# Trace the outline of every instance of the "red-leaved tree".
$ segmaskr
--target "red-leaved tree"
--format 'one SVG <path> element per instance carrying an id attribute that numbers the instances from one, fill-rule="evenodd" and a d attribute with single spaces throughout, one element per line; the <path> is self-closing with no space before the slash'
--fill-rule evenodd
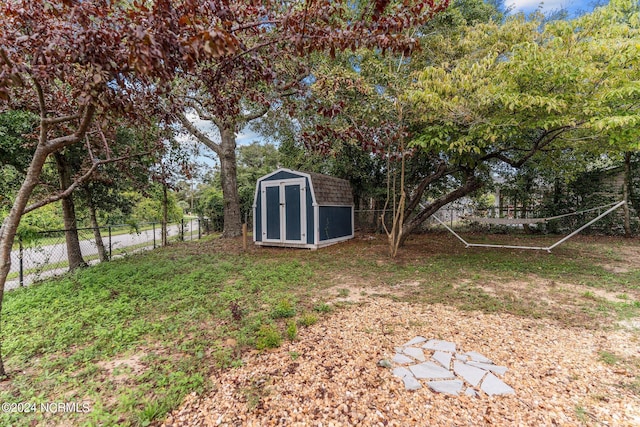
<path id="1" fill-rule="evenodd" d="M 403 32 L 409 27 L 423 23 L 448 4 L 448 0 L 406 0 L 399 4 L 383 0 L 358 3 L 322 0 L 296 3 L 239 1 L 157 0 L 153 2 L 138 0 L 130 2 L 63 0 L 0 0 L 3 24 L 0 28 L 0 112 L 11 110 L 29 110 L 39 115 L 38 141 L 24 180 L 13 205 L 0 230 L 0 309 L 4 284 L 10 269 L 10 253 L 21 217 L 28 211 L 66 196 L 103 164 L 117 159 L 90 159 L 85 170 L 78 174 L 68 188 L 43 200 L 30 200 L 48 156 L 72 145 L 82 143 L 89 131 L 99 123 L 105 129 L 115 115 L 133 122 L 167 112 L 175 113 L 176 109 L 157 101 L 160 94 L 167 93 L 178 73 L 189 82 L 177 111 L 182 114 L 185 106 L 204 105 L 221 120 L 223 130 L 231 135 L 220 143 L 218 153 L 228 167 L 225 187 L 235 192 L 235 133 L 246 120 L 268 106 L 284 92 L 294 89 L 308 73 L 300 59 L 312 52 L 324 51 L 333 56 L 335 51 L 368 47 L 384 50 L 411 50 L 417 42 Z M 228 209 L 236 210 L 237 197 L 227 191 Z M 287 74 L 277 67 L 289 59 L 295 60 Z M 205 93 L 205 97 L 190 105 L 187 96 Z M 0 377 L 6 374 L 0 356 Z"/>
<path id="2" fill-rule="evenodd" d="M 183 128 L 200 142 L 214 151 L 219 159 L 224 200 L 224 236 L 233 237 L 241 234 L 241 219 L 236 174 L 236 135 L 250 122 L 261 117 L 274 105 L 281 105 L 284 97 L 303 96 L 311 77 L 316 71 L 309 66 L 309 56 L 315 53 L 324 53 L 333 57 L 336 52 L 366 48 L 384 51 L 407 52 L 416 48 L 417 39 L 409 35 L 409 29 L 423 24 L 448 5 L 448 0 L 407 0 L 400 2 L 381 0 L 370 2 L 330 1 L 326 0 L 291 3 L 269 0 L 258 3 L 245 0 L 228 3 L 221 3 L 216 15 L 222 25 L 209 33 L 202 50 L 210 56 L 199 55 L 197 50 L 190 59 L 196 66 L 195 72 L 180 76 L 174 87 L 172 107 Z M 201 120 L 209 121 L 214 132 L 207 133 L 195 125 L 188 112 L 194 113 Z M 216 46 L 208 43 L 221 39 L 229 42 L 223 46 Z M 201 25 L 198 18 L 189 18 L 190 24 Z"/>
<path id="3" fill-rule="evenodd" d="M 82 143 L 93 126 L 100 122 L 106 128 L 115 115 L 130 121 L 141 120 L 155 114 L 157 95 L 166 89 L 175 74 L 189 64 L 194 52 L 205 52 L 204 46 L 226 46 L 227 40 L 209 40 L 201 28 L 187 25 L 184 17 L 200 13 L 202 26 L 208 28 L 219 24 L 208 19 L 214 15 L 211 4 L 208 12 L 196 1 L 173 2 L 166 0 L 155 1 L 151 7 L 147 1 L 115 2 L 105 0 L 83 1 L 64 0 L 44 2 L 37 0 L 1 0 L 0 6 L 3 22 L 0 28 L 0 112 L 12 110 L 29 110 L 40 116 L 37 143 L 23 182 L 10 212 L 0 228 L 0 308 L 4 285 L 10 269 L 10 254 L 20 219 L 26 212 L 66 196 L 103 164 L 119 159 L 91 159 L 86 169 L 76 176 L 68 188 L 43 200 L 30 200 L 48 156 L 72 145 Z M 0 376 L 7 375 L 0 356 Z"/>

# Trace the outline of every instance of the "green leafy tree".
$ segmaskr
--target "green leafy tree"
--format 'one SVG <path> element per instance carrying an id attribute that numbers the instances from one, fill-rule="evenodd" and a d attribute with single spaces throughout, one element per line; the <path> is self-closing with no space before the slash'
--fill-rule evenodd
<path id="1" fill-rule="evenodd" d="M 238 147 L 238 191 L 242 218 L 245 223 L 252 214 L 256 183 L 258 178 L 274 171 L 280 166 L 280 155 L 277 148 L 272 144 L 261 144 L 255 141 L 251 144 Z"/>
<path id="2" fill-rule="evenodd" d="M 383 204 L 393 210 L 392 226 L 388 233 L 393 254 L 402 240 L 405 207 L 411 212 L 416 209 L 419 198 L 408 199 L 416 188 L 421 195 L 434 184 L 431 171 L 441 174 L 441 161 L 436 154 L 407 149 L 408 124 L 406 111 L 411 110 L 412 106 L 406 95 L 414 78 L 411 73 L 428 65 L 463 56 L 465 52 L 457 43 L 466 26 L 479 21 L 485 22 L 500 13 L 482 1 L 454 1 L 451 7 L 420 28 L 409 29 L 406 34 L 419 40 L 421 49 L 406 51 L 399 55 L 379 50 L 360 49 L 350 53 L 345 52 L 332 57 L 313 57 L 313 79 L 307 96 L 299 99 L 295 117 L 291 122 L 291 131 L 283 132 L 275 125 L 269 125 L 272 134 L 286 137 L 298 134 L 299 142 L 285 142 L 282 147 L 292 153 L 288 157 L 301 164 L 320 168 L 327 172 L 350 179 L 357 203 L 366 200 L 368 206 L 381 207 L 380 198 L 386 177 L 386 200 L 382 197 Z M 301 156 L 298 147 L 303 146 L 327 158 L 323 163 L 317 162 L 318 155 Z M 287 112 L 286 108 L 280 108 L 283 117 Z"/>
<path id="3" fill-rule="evenodd" d="M 522 15 L 507 19 L 504 24 L 488 23 L 469 27 L 460 41 L 460 49 L 466 53 L 457 60 L 428 67 L 418 76 L 417 84 L 410 97 L 415 114 L 411 119 L 414 136 L 412 144 L 416 149 L 437 154 L 442 158 L 446 177 L 460 171 L 464 174 L 457 188 L 426 205 L 406 225 L 408 232 L 445 204 L 480 188 L 489 170 L 500 165 L 519 169 L 537 155 L 570 157 L 576 149 L 606 154 L 612 147 L 609 143 L 611 132 L 627 129 L 637 123 L 637 113 L 626 104 L 612 105 L 612 100 L 622 91 L 634 90 L 637 70 L 630 61 L 638 59 L 638 47 L 632 38 L 612 38 L 607 35 L 636 34 L 638 26 L 637 12 L 625 1 L 613 1 L 607 6 L 572 21 L 555 21 L 547 23 L 542 30 L 540 20 L 526 21 Z"/>
<path id="4" fill-rule="evenodd" d="M 4 219 L 13 203 L 21 183 L 24 178 L 24 172 L 28 166 L 35 142 L 29 137 L 35 130 L 37 123 L 37 117 L 28 111 L 15 111 L 0 112 L 0 220 Z"/>
<path id="5" fill-rule="evenodd" d="M 163 186 L 160 184 L 154 184 L 149 191 L 149 197 L 141 197 L 133 209 L 132 216 L 135 221 L 140 223 L 149 222 L 154 222 L 159 223 L 163 222 L 164 217 L 163 212 L 165 200 L 164 199 Z M 178 204 L 176 195 L 171 190 L 167 194 L 167 222 L 177 222 L 181 220 L 183 216 L 183 210 Z"/>

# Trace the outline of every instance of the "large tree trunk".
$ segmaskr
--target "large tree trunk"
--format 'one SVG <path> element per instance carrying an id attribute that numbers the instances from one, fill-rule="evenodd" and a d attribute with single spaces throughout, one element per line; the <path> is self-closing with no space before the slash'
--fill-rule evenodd
<path id="1" fill-rule="evenodd" d="M 41 171 L 45 161 L 49 153 L 44 147 L 38 146 L 26 174 L 26 176 L 18 192 L 10 213 L 4 220 L 0 232 L 0 311 L 2 306 L 4 286 L 11 267 L 11 252 L 16 233 L 24 210 L 27 205 L 28 200 L 38 182 Z M 6 377 L 6 373 L 3 362 L 2 353 L 0 350 L 0 378 Z"/>
<path id="2" fill-rule="evenodd" d="M 71 271 L 87 265 L 82 256 L 77 228 L 77 222 L 75 212 L 75 207 L 72 194 L 61 199 L 65 232 L 65 236 L 69 269 Z M 72 174 L 70 165 L 62 153 L 55 153 L 54 156 L 59 174 L 61 191 L 63 191 L 71 186 L 72 182 Z"/>
<path id="3" fill-rule="evenodd" d="M 442 207 L 475 191 L 482 187 L 483 183 L 473 176 L 470 176 L 462 186 L 449 193 L 442 196 L 435 200 L 427 206 L 421 209 L 417 214 L 412 216 L 409 220 L 404 223 L 403 230 L 400 242 L 400 246 L 404 245 L 408 236 L 412 233 L 422 224 Z M 421 197 L 422 193 L 420 194 L 416 194 L 415 197 Z M 407 216 L 411 214 L 408 212 Z"/>
<path id="4" fill-rule="evenodd" d="M 87 203 L 89 210 L 90 218 L 93 230 L 96 245 L 100 262 L 104 262 L 109 261 L 109 259 L 101 236 L 100 229 L 97 219 L 96 210 L 92 197 L 92 191 L 88 186 L 84 188 L 87 195 Z"/>
<path id="5" fill-rule="evenodd" d="M 242 224 L 237 184 L 236 139 L 233 127 L 225 128 L 220 128 L 221 138 L 221 152 L 219 157 L 221 166 L 221 179 L 224 202 L 224 220 L 223 237 L 236 237 L 242 235 Z"/>
<path id="6" fill-rule="evenodd" d="M 235 133 L 236 125 L 235 118 L 226 121 L 222 120 L 212 119 L 219 131 L 221 136 L 220 143 L 216 143 L 193 125 L 183 114 L 179 114 L 178 118 L 184 127 L 201 142 L 213 150 L 218 156 L 221 168 L 221 179 L 224 203 L 224 218 L 223 237 L 236 237 L 242 235 L 242 222 L 237 184 L 236 145 L 236 138 Z M 260 116 L 265 112 L 258 112 L 260 113 L 242 117 L 242 123 L 246 123 Z"/>

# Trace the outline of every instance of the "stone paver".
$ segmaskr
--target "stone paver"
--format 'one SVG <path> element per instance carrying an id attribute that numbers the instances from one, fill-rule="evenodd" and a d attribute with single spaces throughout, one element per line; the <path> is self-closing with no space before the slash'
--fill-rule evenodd
<path id="1" fill-rule="evenodd" d="M 392 362 L 399 364 L 405 365 L 408 364 L 413 363 L 416 361 L 415 360 L 402 354 L 397 354 L 393 357 Z"/>
<path id="2" fill-rule="evenodd" d="M 400 368 L 396 368 L 392 371 L 394 375 L 402 379 L 404 383 L 406 389 L 411 391 L 420 389 L 422 386 L 418 380 L 414 376 L 411 371 L 402 367 L 398 367 Z"/>
<path id="3" fill-rule="evenodd" d="M 477 352 L 473 351 L 472 351 L 465 353 L 468 357 L 469 356 L 472 361 L 486 363 L 493 363 L 492 361 L 481 354 Z"/>
<path id="4" fill-rule="evenodd" d="M 480 390 L 490 396 L 499 395 L 515 394 L 515 390 L 500 379 L 495 375 L 503 375 L 508 371 L 508 367 L 495 365 L 490 359 L 475 351 L 464 352 L 456 351 L 457 347 L 455 343 L 443 340 L 429 339 L 418 336 L 399 347 L 395 347 L 396 353 L 391 362 L 391 366 L 396 366 L 393 370 L 393 375 L 403 380 L 406 390 L 417 390 L 423 387 L 420 380 L 426 380 L 428 388 L 435 392 L 456 395 L 478 396 Z M 421 344 L 421 348 L 416 347 Z"/>
<path id="5" fill-rule="evenodd" d="M 454 343 L 442 340 L 435 340 L 433 339 L 428 341 L 424 344 L 422 348 L 430 350 L 437 350 L 451 352 L 456 352 L 456 344 Z"/>
<path id="6" fill-rule="evenodd" d="M 411 346 L 425 342 L 427 339 L 423 337 L 419 336 L 418 336 L 403 344 L 403 346 Z"/>
<path id="7" fill-rule="evenodd" d="M 402 379 L 404 383 L 405 387 L 406 390 L 413 391 L 422 388 L 421 384 L 415 377 L 411 376 L 407 376 Z"/>
<path id="8" fill-rule="evenodd" d="M 499 375 L 503 375 L 507 372 L 507 368 L 503 366 L 500 366 L 488 363 L 469 361 L 470 362 L 466 362 L 466 364 L 472 366 L 492 372 Z"/>
<path id="9" fill-rule="evenodd" d="M 492 374 L 490 372 L 483 381 L 481 386 L 481 390 L 491 396 L 496 395 L 515 394 L 514 389 L 509 386 Z"/>
<path id="10" fill-rule="evenodd" d="M 465 390 L 465 395 L 474 397 L 478 395 L 476 391 L 472 388 L 470 387 Z"/>
<path id="11" fill-rule="evenodd" d="M 409 366 L 408 369 L 414 374 L 416 378 L 421 379 L 451 379 L 456 378 L 454 374 L 448 370 L 432 362 L 426 362 L 420 364 Z"/>
<path id="12" fill-rule="evenodd" d="M 464 383 L 460 380 L 446 380 L 444 381 L 432 381 L 427 383 L 428 387 L 436 392 L 457 395 L 462 391 Z"/>
<path id="13" fill-rule="evenodd" d="M 419 348 L 413 347 L 407 347 L 403 349 L 403 353 L 421 362 L 427 361 L 426 360 L 423 350 Z"/>
<path id="14" fill-rule="evenodd" d="M 433 355 L 432 358 L 434 360 L 441 364 L 441 365 L 447 369 L 450 369 L 451 365 L 452 354 L 450 353 L 440 351 L 436 351 Z"/>
<path id="15" fill-rule="evenodd" d="M 393 375 L 399 377 L 399 378 L 403 378 L 406 376 L 412 376 L 413 374 L 407 368 L 401 367 L 397 367 L 392 370 Z"/>
<path id="16" fill-rule="evenodd" d="M 471 366 L 459 361 L 454 361 L 453 367 L 454 371 L 457 375 L 461 377 L 468 383 L 475 387 L 479 384 L 482 379 L 488 372 L 484 370 L 476 367 Z"/>

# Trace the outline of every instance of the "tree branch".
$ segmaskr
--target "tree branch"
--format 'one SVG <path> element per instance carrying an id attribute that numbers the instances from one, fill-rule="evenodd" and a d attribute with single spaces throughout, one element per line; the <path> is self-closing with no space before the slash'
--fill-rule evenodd
<path id="1" fill-rule="evenodd" d="M 438 169 L 432 174 L 424 178 L 420 183 L 414 192 L 413 196 L 410 200 L 409 204 L 405 210 L 410 214 L 416 208 L 420 201 L 424 192 L 429 185 L 443 176 L 454 172 L 448 168 L 445 162 L 439 164 Z"/>
<path id="2" fill-rule="evenodd" d="M 505 152 L 515 148 L 510 148 L 490 153 L 482 157 L 479 161 L 483 161 L 491 159 L 497 159 L 515 168 L 519 168 L 538 152 L 540 151 L 552 142 L 563 133 L 582 124 L 584 122 L 580 122 L 575 125 L 567 125 L 557 128 L 545 131 L 544 133 L 535 140 L 531 149 L 527 150 L 527 153 L 517 160 L 511 158 L 504 154 Z"/>
<path id="3" fill-rule="evenodd" d="M 107 159 L 110 159 L 111 157 L 111 151 L 109 147 L 109 145 L 105 136 L 102 130 L 100 125 L 98 123 L 98 132 L 105 148 Z"/>
<path id="4" fill-rule="evenodd" d="M 48 125 L 53 125 L 73 120 L 80 119 L 82 114 L 78 113 L 77 114 L 71 115 L 52 118 L 44 118 L 40 121 Z"/>
<path id="5" fill-rule="evenodd" d="M 271 20 L 269 21 L 264 21 L 254 22 L 239 26 L 231 29 L 230 32 L 232 33 L 238 31 L 240 31 L 257 27 L 263 25 L 268 25 L 277 24 L 281 22 L 280 20 Z"/>
<path id="6" fill-rule="evenodd" d="M 257 111 L 253 113 L 245 115 L 242 115 L 242 120 L 246 122 L 249 122 L 260 117 L 261 117 L 268 112 L 269 108 L 270 107 L 264 106 Z"/>
<path id="7" fill-rule="evenodd" d="M 93 119 L 96 107 L 91 104 L 84 106 L 82 117 L 80 124 L 76 130 L 72 135 L 68 135 L 56 138 L 44 143 L 45 147 L 49 153 L 57 151 L 69 145 L 79 142 L 85 135 Z"/>
<path id="8" fill-rule="evenodd" d="M 195 137 L 202 143 L 211 149 L 219 156 L 221 156 L 221 146 L 213 141 L 208 137 L 201 131 L 194 126 L 186 117 L 183 113 L 180 112 L 175 114 L 182 125 L 189 133 Z"/>
<path id="9" fill-rule="evenodd" d="M 243 56 L 258 50 L 264 47 L 266 47 L 270 45 L 276 44 L 280 41 L 278 40 L 271 40 L 271 41 L 260 43 L 252 47 L 253 48 L 246 49 L 237 54 L 228 60 L 224 61 L 226 63 L 233 63 Z M 219 76 L 218 72 L 217 75 Z"/>
<path id="10" fill-rule="evenodd" d="M 40 111 L 40 117 L 41 123 L 46 124 L 46 105 L 43 88 L 40 84 L 36 79 L 32 77 L 32 80 L 36 89 L 38 99 L 38 103 Z"/>
<path id="11" fill-rule="evenodd" d="M 188 95 L 185 95 L 184 98 L 193 101 L 187 104 L 195 110 L 198 115 L 200 119 L 210 121 L 214 123 L 218 128 L 222 128 L 222 124 L 219 119 L 205 111 L 206 109 L 201 100 L 196 97 Z"/>
<path id="12" fill-rule="evenodd" d="M 147 152 L 134 154 L 121 157 L 93 162 L 92 166 L 88 169 L 86 173 L 75 179 L 73 183 L 66 189 L 62 192 L 44 199 L 24 208 L 23 215 L 24 215 L 43 206 L 60 200 L 68 196 L 81 184 L 88 180 L 98 167 L 105 164 L 121 161 L 134 157 L 151 154 L 151 150 Z"/>
<path id="13" fill-rule="evenodd" d="M 405 235 L 408 235 L 414 229 L 428 218 L 435 213 L 442 207 L 449 203 L 462 197 L 482 187 L 483 183 L 474 175 L 469 176 L 464 184 L 451 192 L 442 196 L 435 200 L 428 206 L 420 211 L 410 222 L 405 225 Z"/>
<path id="14" fill-rule="evenodd" d="M 201 120 L 205 120 L 213 122 L 216 126 L 220 128 L 220 123 L 218 119 L 204 110 L 203 107 L 193 104 L 191 106 L 196 112 Z"/>
<path id="15" fill-rule="evenodd" d="M 92 163 L 92 164 L 95 163 L 95 158 L 91 149 L 90 144 L 89 138 L 88 134 L 85 134 L 85 141 L 89 156 Z"/>

